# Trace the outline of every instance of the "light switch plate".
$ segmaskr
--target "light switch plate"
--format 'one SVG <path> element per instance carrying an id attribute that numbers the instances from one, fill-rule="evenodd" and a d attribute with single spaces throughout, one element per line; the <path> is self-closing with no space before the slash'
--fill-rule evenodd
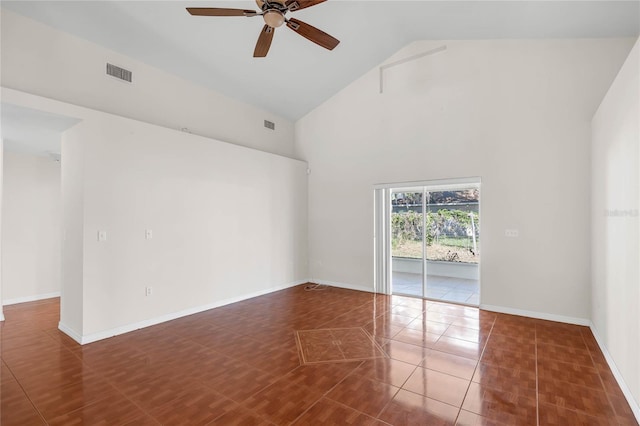
<path id="1" fill-rule="evenodd" d="M 107 232 L 105 231 L 98 231 L 98 241 L 101 242 L 106 241 L 107 239 Z"/>
<path id="2" fill-rule="evenodd" d="M 149 240 L 153 238 L 153 231 L 150 229 L 146 229 L 145 232 L 145 237 L 148 241 Z"/>
<path id="3" fill-rule="evenodd" d="M 512 237 L 512 238 L 520 236 L 519 235 L 519 231 L 516 229 L 506 229 L 505 232 L 505 237 Z"/>

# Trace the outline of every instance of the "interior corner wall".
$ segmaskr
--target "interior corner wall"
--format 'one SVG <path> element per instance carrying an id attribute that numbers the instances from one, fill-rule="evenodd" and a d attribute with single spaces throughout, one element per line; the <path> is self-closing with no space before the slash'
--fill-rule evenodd
<path id="1" fill-rule="evenodd" d="M 188 132 L 289 157 L 293 157 L 293 122 L 264 110 L 228 97 L 210 89 L 195 84 L 134 59 L 2 8 L 1 19 L 1 86 L 106 112 L 173 129 L 188 128 Z M 106 75 L 106 63 L 112 63 L 132 71 L 133 80 L 130 84 Z M 264 128 L 264 119 L 276 123 L 276 130 Z"/>
<path id="2" fill-rule="evenodd" d="M 594 328 L 635 400 L 636 416 L 640 418 L 640 334 L 640 138 L 640 42 L 639 38 L 592 120 L 592 203 L 591 207 L 592 223 L 592 319 Z"/>
<path id="3" fill-rule="evenodd" d="M 380 94 L 380 71 L 375 68 L 296 123 L 296 154 L 309 162 L 309 275 L 315 280 L 373 290 L 374 265 L 373 232 L 373 184 L 478 176 L 482 178 L 481 247 L 481 306 L 587 323 L 590 316 L 590 188 L 590 119 L 634 42 L 629 39 L 562 40 L 425 41 L 413 43 L 388 60 L 399 60 L 445 45 L 448 50 L 388 69 L 384 73 L 384 93 Z M 519 238 L 505 238 L 505 229 L 519 229 Z"/>
<path id="4" fill-rule="evenodd" d="M 2 299 L 5 305 L 58 296 L 60 291 L 61 218 L 60 213 L 60 164 L 51 158 L 15 152 L 5 152 L 3 167 L 4 171 L 2 215 L 2 250 L 3 278 Z"/>

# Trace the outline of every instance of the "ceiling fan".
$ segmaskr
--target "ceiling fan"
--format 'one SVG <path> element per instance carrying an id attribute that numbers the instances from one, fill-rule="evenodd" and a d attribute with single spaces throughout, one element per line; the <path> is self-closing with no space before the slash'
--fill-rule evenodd
<path id="1" fill-rule="evenodd" d="M 287 19 L 285 16 L 287 12 L 293 12 L 319 4 L 327 0 L 255 0 L 261 11 L 257 12 L 253 10 L 222 8 L 204 8 L 198 7 L 186 8 L 190 14 L 196 16 L 243 16 L 247 17 L 262 16 L 265 24 L 259 36 L 254 52 L 254 57 L 265 57 L 269 50 L 276 29 L 284 24 L 297 33 L 311 41 L 331 51 L 341 42 L 330 35 L 306 23 L 294 18 Z"/>

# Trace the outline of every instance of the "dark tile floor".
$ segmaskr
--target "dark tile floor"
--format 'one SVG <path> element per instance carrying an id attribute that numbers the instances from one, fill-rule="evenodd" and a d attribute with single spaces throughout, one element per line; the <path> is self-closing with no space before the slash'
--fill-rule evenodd
<path id="1" fill-rule="evenodd" d="M 59 304 L 57 299 L 5 307 L 6 322 L 1 325 L 1 425 L 152 425 L 163 424 L 268 425 L 273 424 L 410 425 L 638 425 L 588 328 L 488 312 L 472 308 L 399 296 L 386 296 L 333 288 L 309 292 L 299 286 L 80 347 L 57 329 Z"/>

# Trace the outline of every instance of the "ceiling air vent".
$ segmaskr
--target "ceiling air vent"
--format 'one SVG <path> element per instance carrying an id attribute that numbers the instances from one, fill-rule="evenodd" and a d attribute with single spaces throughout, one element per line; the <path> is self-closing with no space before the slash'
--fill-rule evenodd
<path id="1" fill-rule="evenodd" d="M 106 63 L 106 70 L 107 74 L 117 78 L 128 82 L 132 82 L 132 72 L 123 68 L 117 66 L 112 64 Z"/>
<path id="2" fill-rule="evenodd" d="M 275 130 L 275 123 L 267 120 L 264 120 L 264 127 L 273 130 Z"/>

